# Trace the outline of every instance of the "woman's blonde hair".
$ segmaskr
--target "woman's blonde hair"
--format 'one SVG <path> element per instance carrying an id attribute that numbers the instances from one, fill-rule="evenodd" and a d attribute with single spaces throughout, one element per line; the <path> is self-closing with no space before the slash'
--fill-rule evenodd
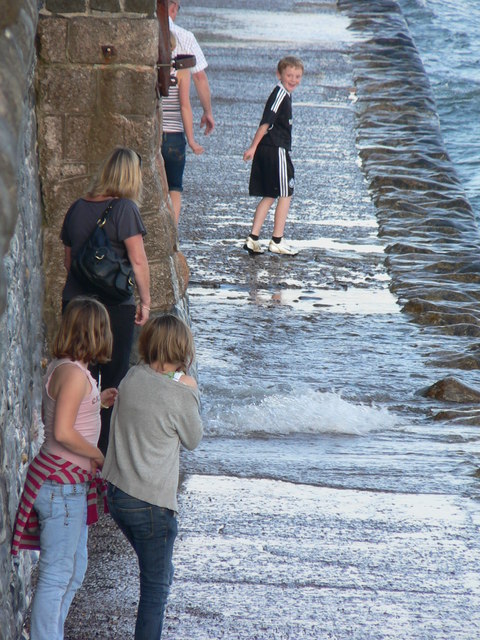
<path id="1" fill-rule="evenodd" d="M 140 202 L 143 187 L 141 165 L 141 156 L 135 151 L 129 148 L 120 147 L 116 147 L 107 157 L 103 162 L 98 171 L 87 194 L 90 198 L 103 195 L 114 197 L 128 198 L 138 203 Z"/>
<path id="2" fill-rule="evenodd" d="M 193 336 L 187 324 L 179 318 L 170 314 L 150 318 L 142 328 L 139 338 L 138 348 L 141 359 L 147 364 L 157 363 L 162 367 L 167 363 L 177 365 L 177 369 L 182 370 L 185 374 L 193 361 L 195 352 Z"/>
<path id="3" fill-rule="evenodd" d="M 93 298 L 80 296 L 71 300 L 66 306 L 62 316 L 61 323 L 55 338 L 52 351 L 55 358 L 69 358 L 74 361 L 106 363 L 111 357 L 113 340 L 111 331 L 109 315 L 104 305 Z"/>

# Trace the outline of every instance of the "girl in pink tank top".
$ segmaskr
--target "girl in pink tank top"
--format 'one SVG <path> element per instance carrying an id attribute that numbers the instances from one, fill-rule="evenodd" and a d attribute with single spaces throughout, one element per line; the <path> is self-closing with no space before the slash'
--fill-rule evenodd
<path id="1" fill-rule="evenodd" d="M 33 509 L 36 513 L 40 527 L 40 555 L 38 580 L 32 608 L 31 623 L 31 640 L 63 640 L 65 619 L 74 596 L 83 581 L 87 565 L 87 495 L 90 480 L 103 465 L 104 457 L 97 445 L 100 428 L 100 405 L 113 406 L 117 393 L 116 389 L 107 389 L 100 393 L 87 367 L 92 362 L 106 362 L 111 358 L 112 338 L 108 313 L 105 307 L 93 298 L 75 298 L 66 306 L 53 347 L 54 359 L 47 369 L 42 400 L 42 416 L 45 427 L 45 440 L 37 457 L 31 464 L 39 464 L 43 474 L 42 479 L 27 480 L 29 495 L 34 495 Z M 45 466 L 46 459 L 52 470 Z"/>

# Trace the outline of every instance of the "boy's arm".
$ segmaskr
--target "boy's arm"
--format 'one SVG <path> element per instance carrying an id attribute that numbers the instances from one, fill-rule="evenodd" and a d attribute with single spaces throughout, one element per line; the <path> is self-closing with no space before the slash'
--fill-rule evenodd
<path id="1" fill-rule="evenodd" d="M 244 152 L 243 156 L 243 160 L 247 161 L 252 159 L 258 146 L 260 142 L 266 134 L 268 130 L 270 125 L 267 123 L 260 125 L 255 134 L 252 142 L 249 148 Z"/>

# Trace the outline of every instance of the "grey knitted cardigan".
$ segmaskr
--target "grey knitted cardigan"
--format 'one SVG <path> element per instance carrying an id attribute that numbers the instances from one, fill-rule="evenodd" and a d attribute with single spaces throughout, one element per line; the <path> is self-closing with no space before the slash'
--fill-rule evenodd
<path id="1" fill-rule="evenodd" d="M 155 371 L 144 363 L 131 368 L 121 383 L 112 416 L 109 443 L 102 475 L 107 480 L 129 495 L 157 506 L 178 510 L 177 499 L 180 445 L 192 451 L 199 443 L 203 434 L 198 391 Z"/>

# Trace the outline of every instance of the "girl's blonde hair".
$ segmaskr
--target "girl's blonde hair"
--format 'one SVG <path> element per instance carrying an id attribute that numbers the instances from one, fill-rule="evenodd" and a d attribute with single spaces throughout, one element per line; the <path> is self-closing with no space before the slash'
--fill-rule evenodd
<path id="1" fill-rule="evenodd" d="M 141 359 L 147 364 L 157 363 L 162 367 L 167 363 L 177 365 L 177 369 L 186 373 L 193 361 L 195 352 L 192 333 L 186 323 L 176 316 L 168 314 L 149 319 L 142 329 L 139 338 L 138 348 Z"/>
<path id="2" fill-rule="evenodd" d="M 102 163 L 96 176 L 87 194 L 90 198 L 103 195 L 114 197 L 128 198 L 138 203 L 140 202 L 143 188 L 141 165 L 141 156 L 135 151 L 129 148 L 120 147 L 116 147 L 107 157 Z"/>
<path id="3" fill-rule="evenodd" d="M 92 298 L 80 296 L 73 299 L 67 304 L 63 313 L 60 326 L 54 340 L 52 352 L 55 358 L 68 358 L 75 361 L 106 363 L 111 357 L 113 340 L 111 331 L 109 315 L 104 305 Z"/>

